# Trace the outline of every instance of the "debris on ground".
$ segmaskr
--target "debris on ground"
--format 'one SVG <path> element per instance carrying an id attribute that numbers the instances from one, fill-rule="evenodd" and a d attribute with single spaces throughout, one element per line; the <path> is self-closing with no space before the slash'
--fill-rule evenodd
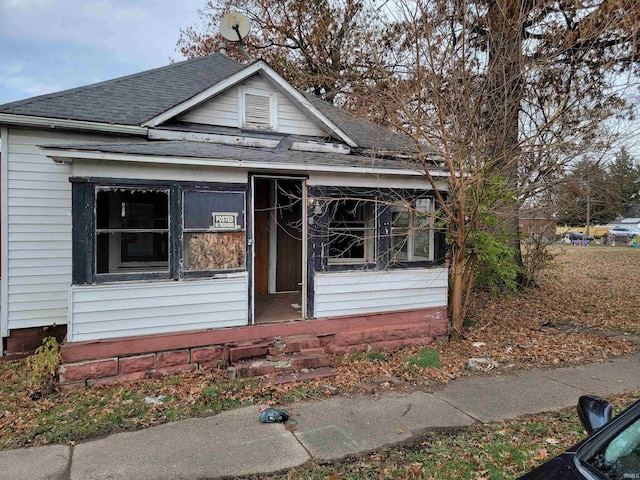
<path id="1" fill-rule="evenodd" d="M 289 419 L 289 412 L 285 409 L 266 408 L 260 410 L 260 414 L 259 418 L 260 422 L 265 423 L 286 423 Z"/>
<path id="2" fill-rule="evenodd" d="M 470 358 L 468 361 L 468 366 L 471 370 L 486 371 L 490 371 L 498 367 L 500 365 L 490 358 Z"/>

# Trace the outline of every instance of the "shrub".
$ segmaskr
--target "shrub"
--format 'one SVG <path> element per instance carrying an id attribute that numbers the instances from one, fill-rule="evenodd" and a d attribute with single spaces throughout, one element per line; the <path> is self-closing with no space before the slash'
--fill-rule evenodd
<path id="1" fill-rule="evenodd" d="M 60 363 L 60 347 L 55 337 L 47 337 L 43 339 L 43 344 L 37 348 L 34 354 L 28 357 L 26 361 L 27 373 L 27 390 L 33 399 L 40 398 L 53 392 L 58 381 L 58 367 Z"/>

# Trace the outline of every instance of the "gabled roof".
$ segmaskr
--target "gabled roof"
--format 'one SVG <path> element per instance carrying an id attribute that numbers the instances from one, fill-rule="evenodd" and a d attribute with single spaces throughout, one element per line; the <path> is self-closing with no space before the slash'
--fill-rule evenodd
<path id="1" fill-rule="evenodd" d="M 173 64 L 163 67 L 90 85 L 0 105 L 0 113 L 129 125 L 139 125 L 178 104 L 185 101 L 204 90 L 247 67 L 218 53 L 209 56 Z"/>
<path id="2" fill-rule="evenodd" d="M 247 64 L 242 64 L 217 52 L 208 56 L 176 63 L 159 68 L 90 85 L 0 105 L 0 121 L 7 121 L 7 115 L 25 116 L 33 119 L 38 118 L 67 120 L 136 127 L 155 126 L 214 96 L 222 89 L 258 71 L 266 74 L 298 102 L 312 117 L 332 130 L 335 135 L 350 146 L 368 150 L 375 149 L 385 152 L 415 150 L 411 139 L 374 124 L 366 119 L 355 116 L 311 95 L 302 94 L 291 87 L 261 59 Z"/>

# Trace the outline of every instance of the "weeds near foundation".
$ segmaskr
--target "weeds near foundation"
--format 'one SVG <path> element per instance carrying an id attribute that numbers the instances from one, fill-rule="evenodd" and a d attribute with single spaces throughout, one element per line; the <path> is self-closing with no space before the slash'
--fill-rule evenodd
<path id="1" fill-rule="evenodd" d="M 366 354 L 366 358 L 371 361 L 373 362 L 377 362 L 381 363 L 385 362 L 389 362 L 390 359 L 388 354 L 384 352 L 378 351 L 371 351 Z"/>
<path id="2" fill-rule="evenodd" d="M 418 354 L 410 357 L 405 358 L 404 360 L 409 366 L 425 368 L 434 368 L 438 369 L 441 368 L 439 353 L 435 350 L 430 348 L 426 348 L 421 350 Z"/>
<path id="3" fill-rule="evenodd" d="M 60 347 L 55 337 L 47 337 L 43 339 L 43 344 L 36 349 L 35 353 L 27 358 L 26 362 L 26 366 L 28 374 L 26 387 L 29 394 L 32 399 L 38 399 L 51 394 L 54 390 L 58 382 L 58 369 L 60 362 Z"/>

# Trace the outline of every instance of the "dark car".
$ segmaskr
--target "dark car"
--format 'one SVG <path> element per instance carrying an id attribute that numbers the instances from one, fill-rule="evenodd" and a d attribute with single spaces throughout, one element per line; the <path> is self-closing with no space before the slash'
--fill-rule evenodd
<path id="1" fill-rule="evenodd" d="M 589 434 L 588 438 L 560 455 L 523 476 L 518 480 L 567 480 L 640 479 L 640 400 L 610 421 L 612 409 L 610 403 L 600 397 L 584 396 L 579 399 L 578 412 L 581 422 Z"/>

